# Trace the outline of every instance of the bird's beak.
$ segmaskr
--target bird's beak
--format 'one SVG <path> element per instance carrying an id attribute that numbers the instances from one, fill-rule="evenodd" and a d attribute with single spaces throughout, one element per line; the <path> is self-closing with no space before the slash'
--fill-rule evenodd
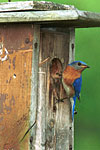
<path id="1" fill-rule="evenodd" d="M 90 68 L 90 66 L 86 65 L 84 65 L 80 66 L 85 69 L 86 68 Z"/>

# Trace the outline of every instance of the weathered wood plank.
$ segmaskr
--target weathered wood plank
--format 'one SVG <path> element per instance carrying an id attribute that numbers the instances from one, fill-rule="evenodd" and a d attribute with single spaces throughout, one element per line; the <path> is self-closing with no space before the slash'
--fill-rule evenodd
<path id="1" fill-rule="evenodd" d="M 13 11 L 26 10 L 32 10 L 33 8 L 33 1 L 29 1 L 27 2 L 9 2 L 11 3 L 8 2 L 4 3 L 0 3 L 0 12 L 4 12 Z"/>
<path id="2" fill-rule="evenodd" d="M 70 33 L 69 46 L 69 62 L 67 63 L 72 63 L 70 62 L 74 61 L 75 57 L 75 29 L 74 28 L 70 28 Z"/>
<path id="3" fill-rule="evenodd" d="M 38 74 L 39 64 L 38 66 L 39 62 L 39 51 L 40 35 L 40 26 L 38 25 L 34 25 L 34 33 L 33 38 L 34 36 L 33 45 L 32 61 L 32 69 L 31 84 L 31 98 L 30 113 L 30 129 L 31 127 L 30 134 L 30 144 L 29 142 L 30 146 L 30 150 L 33 150 L 35 148 L 36 136 L 36 125 L 34 128 L 33 124 L 37 121 L 37 115 L 38 99 Z"/>
<path id="4" fill-rule="evenodd" d="M 22 12 L 18 12 L 2 13 L 0 15 L 0 21 L 1 23 L 6 22 L 38 22 L 42 21 L 40 22 L 49 21 L 55 21 L 59 20 L 57 21 L 64 20 L 74 20 L 78 19 L 78 16 L 76 11 L 74 10 L 59 10 L 55 11 L 34 11 Z"/>
<path id="5" fill-rule="evenodd" d="M 70 40 L 69 45 L 69 62 L 67 63 L 70 63 L 75 60 L 75 29 L 74 28 L 70 28 L 70 35 L 69 42 Z M 69 150 L 74 150 L 74 121 L 73 121 L 70 126 L 69 131 Z M 73 109 L 73 98 L 70 99 L 72 107 Z"/>
<path id="6" fill-rule="evenodd" d="M 100 13 L 91 12 L 87 11 L 84 11 L 76 10 L 79 16 L 79 20 L 87 21 L 90 22 L 88 21 L 92 22 L 90 21 L 96 22 L 100 22 Z"/>
<path id="7" fill-rule="evenodd" d="M 74 8 L 74 6 L 70 5 L 59 4 L 52 2 L 43 1 L 39 2 L 40 1 L 36 2 L 34 0 L 33 4 L 35 9 L 38 10 L 73 10 Z"/>
<path id="8" fill-rule="evenodd" d="M 57 4 L 52 2 L 38 1 L 28 1 L 24 2 L 12 2 L 8 3 L 10 2 L 4 3 L 0 3 L 0 12 L 16 11 L 19 11 L 22 10 L 20 11 L 25 10 L 69 10 L 74 9 L 74 6 Z"/>
<path id="9" fill-rule="evenodd" d="M 38 84 L 39 82 L 38 87 L 38 101 L 37 116 L 37 123 L 36 134 L 35 149 L 36 150 L 45 150 L 45 137 L 46 139 L 45 132 L 45 125 L 46 119 L 45 117 L 46 113 L 45 111 L 46 107 L 45 109 L 46 103 L 46 98 L 45 100 L 46 96 L 46 73 L 44 72 L 43 71 L 41 67 L 39 69 L 39 80 Z"/>
<path id="10" fill-rule="evenodd" d="M 39 24 L 45 25 L 51 27 L 49 26 L 54 27 L 52 26 L 59 27 L 65 26 L 70 27 L 99 27 L 100 25 L 100 13 L 95 13 L 83 11 L 79 11 L 75 9 L 76 10 L 63 10 L 47 11 L 37 11 L 15 12 L 10 12 L 0 13 L 0 23 L 5 23 L 22 22 L 33 22 Z"/>
<path id="11" fill-rule="evenodd" d="M 41 55 L 40 55 L 42 60 L 49 56 L 51 57 L 51 61 L 44 65 L 43 64 L 43 69 L 47 76 L 46 81 L 47 85 L 46 86 L 46 107 L 45 105 L 46 113 L 46 130 L 45 132 L 46 136 L 46 140 L 44 144 L 46 150 L 61 150 L 59 149 L 65 150 L 69 150 L 69 130 L 71 123 L 71 117 L 70 106 L 71 108 L 70 102 L 67 98 L 64 102 L 65 103 L 56 103 L 56 98 L 58 98 L 58 97 L 62 98 L 66 97 L 66 94 L 64 90 L 62 85 L 61 80 L 56 74 L 57 72 L 60 73 L 62 72 L 62 66 L 65 67 L 68 62 L 69 50 L 69 31 L 67 28 L 64 30 L 63 31 L 60 27 L 59 29 L 42 29 L 41 36 Z"/>
<path id="12" fill-rule="evenodd" d="M 33 40 L 33 34 L 32 25 L 25 25 L 19 24 L 18 26 L 14 24 L 11 27 L 10 24 L 0 26 L 0 34 L 1 32 L 0 41 L 0 150 L 9 149 L 20 150 L 18 149 L 27 150 L 28 148 L 28 135 L 26 138 L 21 144 L 20 141 L 29 126 L 29 116 L 30 102 L 31 84 L 30 80 L 31 74 L 31 68 L 32 52 L 32 48 L 30 44 Z M 28 38 L 30 42 L 26 44 L 25 42 L 27 37 L 27 40 Z"/>

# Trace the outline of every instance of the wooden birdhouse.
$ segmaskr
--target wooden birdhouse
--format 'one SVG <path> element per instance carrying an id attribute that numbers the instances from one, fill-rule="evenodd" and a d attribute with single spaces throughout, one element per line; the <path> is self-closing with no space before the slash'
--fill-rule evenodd
<path id="1" fill-rule="evenodd" d="M 82 11 L 77 10 L 74 6 L 55 4 L 51 2 L 37 2 L 29 1 L 27 2 L 21 2 L 1 3 L 0 6 L 0 150 L 74 150 L 74 126 L 72 121 L 71 112 L 71 100 L 66 99 L 66 93 L 63 87 L 61 78 L 62 77 L 58 75 L 61 74 L 68 63 L 73 61 L 74 59 L 75 48 L 74 44 L 75 34 L 75 28 L 97 27 L 100 26 L 100 14 L 90 12 Z M 63 99 L 65 97 L 64 102 L 59 102 L 59 99 Z"/>

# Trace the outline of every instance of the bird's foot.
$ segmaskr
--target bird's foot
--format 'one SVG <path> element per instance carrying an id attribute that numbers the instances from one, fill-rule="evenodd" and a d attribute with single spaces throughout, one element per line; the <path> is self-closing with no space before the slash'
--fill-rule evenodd
<path id="1" fill-rule="evenodd" d="M 77 114 L 77 110 L 74 110 L 74 114 Z"/>
<path id="2" fill-rule="evenodd" d="M 55 105 L 57 103 L 64 102 L 65 98 L 66 99 L 68 98 L 67 97 L 60 99 L 56 99 Z"/>
<path id="3" fill-rule="evenodd" d="M 64 100 L 62 99 L 56 99 L 55 105 L 57 103 L 64 102 Z"/>

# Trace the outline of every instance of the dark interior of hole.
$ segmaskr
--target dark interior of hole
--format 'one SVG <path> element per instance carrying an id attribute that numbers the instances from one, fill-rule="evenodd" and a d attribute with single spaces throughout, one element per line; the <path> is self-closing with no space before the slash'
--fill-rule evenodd
<path id="1" fill-rule="evenodd" d="M 56 110 L 56 104 L 55 106 L 56 100 L 62 98 L 60 96 L 60 92 L 62 85 L 62 73 L 63 67 L 61 62 L 59 58 L 56 58 L 52 59 L 52 60 L 50 64 L 50 82 L 49 97 L 49 104 L 51 108 L 52 94 L 53 96 L 53 107 L 52 105 L 53 108 L 54 113 Z"/>
<path id="2" fill-rule="evenodd" d="M 61 78 L 62 72 L 63 69 L 62 64 L 59 58 L 55 58 L 51 61 L 50 68 L 50 75 L 53 79 L 57 79 Z"/>

